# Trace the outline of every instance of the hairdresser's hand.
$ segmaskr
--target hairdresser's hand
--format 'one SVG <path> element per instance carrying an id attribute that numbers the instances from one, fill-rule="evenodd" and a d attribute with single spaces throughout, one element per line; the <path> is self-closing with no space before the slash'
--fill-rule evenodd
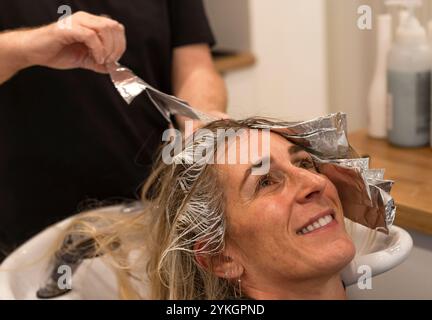
<path id="1" fill-rule="evenodd" d="M 213 116 L 218 119 L 230 119 L 230 117 L 227 113 L 216 110 L 212 110 L 214 111 L 206 111 L 204 112 L 210 116 Z"/>
<path id="2" fill-rule="evenodd" d="M 206 124 L 198 120 L 193 120 L 189 118 L 182 116 L 178 115 L 177 114 L 176 119 L 179 124 L 181 131 L 185 132 L 186 135 L 189 135 L 205 125 Z M 215 110 L 211 110 L 213 111 L 202 111 L 211 117 L 215 117 L 217 119 L 230 119 L 229 115 L 223 112 Z M 186 125 L 186 121 L 190 122 L 188 123 L 190 124 Z"/>
<path id="3" fill-rule="evenodd" d="M 61 28 L 59 23 L 56 22 L 46 26 L 27 30 L 17 31 L 20 50 L 23 54 L 26 67 L 34 65 L 40 65 L 58 69 L 64 69 L 83 68 L 103 73 L 107 72 L 105 67 L 105 63 L 117 62 L 123 54 L 126 48 L 126 42 L 125 33 L 123 25 L 109 18 L 100 16 L 92 15 L 85 12 L 77 12 L 71 16 L 72 21 L 71 28 Z"/>

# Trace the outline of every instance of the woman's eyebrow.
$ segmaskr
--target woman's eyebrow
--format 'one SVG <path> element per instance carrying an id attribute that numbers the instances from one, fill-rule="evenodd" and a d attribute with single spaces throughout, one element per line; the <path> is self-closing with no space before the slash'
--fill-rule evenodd
<path id="1" fill-rule="evenodd" d="M 264 161 L 269 161 L 271 164 L 273 161 L 271 156 L 270 158 L 266 157 L 264 158 L 260 159 L 251 165 L 245 172 L 242 180 L 240 186 L 240 191 L 243 187 L 243 186 L 248 178 L 251 174 L 254 168 L 255 169 L 261 168 L 261 167 Z"/>
<path id="2" fill-rule="evenodd" d="M 289 147 L 288 152 L 291 155 L 304 151 L 306 151 L 306 150 L 303 146 L 297 145 L 293 145 Z"/>
<path id="3" fill-rule="evenodd" d="M 263 161 L 270 161 L 272 164 L 273 160 L 271 156 L 270 159 L 261 159 L 256 162 L 249 167 L 245 172 L 239 187 L 240 191 L 242 189 L 249 176 L 251 175 L 253 169 L 256 168 L 260 168 L 262 165 Z M 305 148 L 299 145 L 291 145 L 288 149 L 288 151 L 289 155 L 293 155 L 306 150 Z"/>

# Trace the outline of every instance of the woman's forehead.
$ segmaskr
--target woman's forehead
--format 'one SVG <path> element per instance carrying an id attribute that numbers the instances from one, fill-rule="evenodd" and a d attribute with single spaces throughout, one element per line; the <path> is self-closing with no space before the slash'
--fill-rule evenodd
<path id="1" fill-rule="evenodd" d="M 270 131 L 266 131 L 258 129 L 248 129 L 234 139 L 230 140 L 229 144 L 227 146 L 228 150 L 238 149 L 245 150 L 244 146 L 243 144 L 247 142 L 250 148 L 258 148 L 264 150 L 265 145 L 265 144 L 269 144 L 267 149 L 273 149 L 283 147 L 288 148 L 295 144 L 286 138 L 277 133 Z"/>
<path id="2" fill-rule="evenodd" d="M 278 158 L 280 154 L 289 157 L 289 150 L 296 144 L 294 144 L 279 134 L 272 132 L 267 132 L 267 137 L 263 134 L 262 130 L 254 130 L 258 131 L 257 139 L 250 139 L 253 128 L 243 133 L 243 137 L 239 136 L 235 139 L 231 140 L 229 146 L 228 144 L 222 158 L 218 158 L 216 164 L 222 171 L 234 173 L 237 172 L 242 172 L 263 159 L 272 158 Z M 244 140 L 247 136 L 250 140 Z"/>

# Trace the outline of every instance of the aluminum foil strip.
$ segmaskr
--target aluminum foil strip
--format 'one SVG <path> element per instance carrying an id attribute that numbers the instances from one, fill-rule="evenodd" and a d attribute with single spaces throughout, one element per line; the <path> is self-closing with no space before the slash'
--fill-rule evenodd
<path id="1" fill-rule="evenodd" d="M 393 185 L 393 181 L 380 179 L 383 175 L 383 169 L 373 170 L 367 169 L 368 159 L 363 158 L 359 159 L 343 159 L 332 161 L 326 160 L 322 161 L 317 157 L 313 157 L 314 161 L 319 172 L 328 177 L 331 182 L 335 185 L 338 191 L 344 211 L 344 215 L 351 220 L 368 227 L 388 234 L 390 228 L 393 223 L 395 217 L 396 209 L 394 201 L 390 195 L 391 188 Z"/>
<path id="2" fill-rule="evenodd" d="M 270 124 L 266 119 L 262 119 L 258 121 L 258 125 L 253 126 L 256 128 L 265 129 L 271 129 L 277 131 L 280 129 L 284 129 L 287 135 L 297 135 L 295 136 L 309 135 L 323 129 L 330 129 L 334 128 L 339 132 L 343 132 L 347 133 L 347 127 L 346 114 L 342 113 L 334 113 L 332 114 L 307 121 L 299 122 L 292 122 L 276 121 L 276 125 Z"/>
<path id="3" fill-rule="evenodd" d="M 208 122 L 216 120 L 216 118 L 212 117 L 190 107 L 188 103 L 174 96 L 166 94 L 156 89 L 137 76 L 128 68 L 117 63 L 112 63 L 107 66 L 111 79 L 118 92 L 126 102 L 126 103 L 131 104 L 134 99 L 143 92 L 145 91 L 151 101 L 168 122 L 171 122 L 170 115 L 182 115 L 192 119 L 200 120 L 204 122 Z"/>
<path id="4" fill-rule="evenodd" d="M 293 143 L 303 146 L 312 156 L 319 172 L 327 176 L 337 188 L 346 217 L 370 228 L 387 233 L 394 220 L 396 209 L 390 193 L 393 181 L 384 180 L 384 169 L 369 169 L 369 158 L 360 158 L 353 148 L 349 144 L 347 134 L 347 116 L 341 112 L 303 122 L 279 122 L 275 125 L 263 118 L 255 128 L 269 129 L 284 136 Z"/>

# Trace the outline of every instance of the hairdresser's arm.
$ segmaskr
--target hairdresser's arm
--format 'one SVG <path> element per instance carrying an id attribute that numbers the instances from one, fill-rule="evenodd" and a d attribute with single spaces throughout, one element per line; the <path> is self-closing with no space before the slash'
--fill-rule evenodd
<path id="1" fill-rule="evenodd" d="M 222 78 L 215 68 L 210 52 L 208 44 L 197 44 L 179 47 L 174 50 L 173 63 L 173 84 L 174 94 L 178 97 L 186 101 L 194 107 L 202 111 L 216 116 L 222 118 L 226 118 L 227 96 L 226 88 Z M 177 120 L 181 129 L 184 129 L 184 120 L 188 118 L 178 116 Z"/>
<path id="2" fill-rule="evenodd" d="M 37 28 L 8 31 L 0 33 L 0 84 L 4 83 L 16 73 L 25 68 L 37 65 L 60 69 L 84 68 L 99 72 L 106 73 L 105 63 L 117 61 L 124 53 L 126 46 L 126 41 L 124 33 L 124 28 L 120 23 L 105 17 L 97 16 L 82 12 L 78 12 L 71 16 L 72 21 L 71 28 L 61 28 L 58 22 L 49 25 Z M 62 26 L 66 26 L 65 22 Z"/>

